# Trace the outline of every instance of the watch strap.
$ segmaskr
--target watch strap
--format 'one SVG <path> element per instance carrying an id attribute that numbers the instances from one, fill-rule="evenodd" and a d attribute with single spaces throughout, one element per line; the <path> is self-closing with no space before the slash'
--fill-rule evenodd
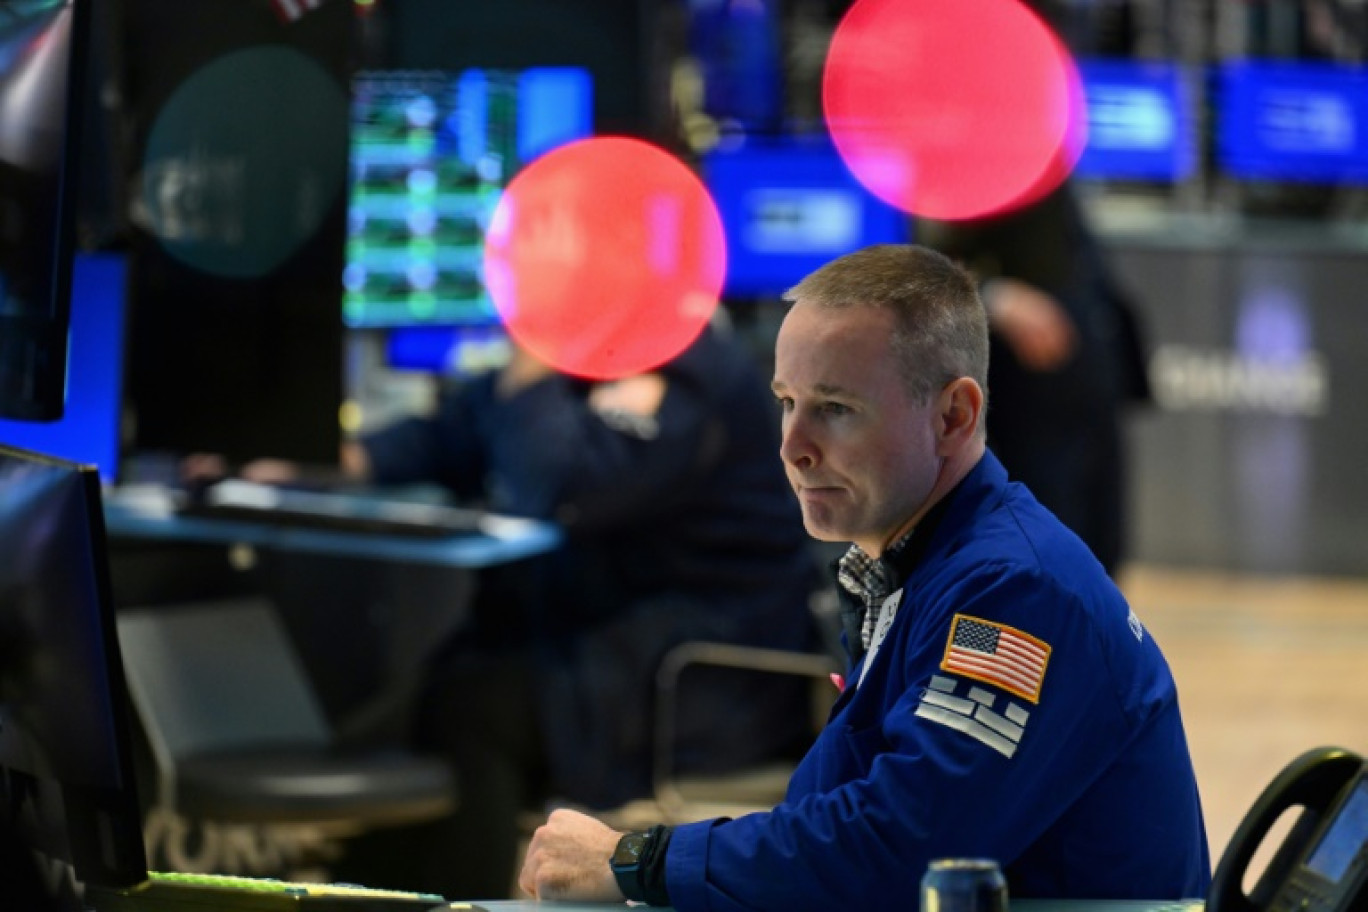
<path id="1" fill-rule="evenodd" d="M 659 825 L 640 833 L 627 833 L 618 844 L 629 839 L 644 837 L 634 863 L 611 862 L 611 867 L 619 888 L 626 899 L 656 906 L 669 906 L 670 902 L 665 883 L 665 855 L 672 830 L 668 826 Z"/>
<path id="2" fill-rule="evenodd" d="M 667 852 L 673 831 L 671 827 L 659 825 L 652 829 L 650 840 L 644 851 L 639 871 L 639 880 L 644 893 L 643 900 L 651 906 L 672 906 L 666 882 L 666 862 Z"/>

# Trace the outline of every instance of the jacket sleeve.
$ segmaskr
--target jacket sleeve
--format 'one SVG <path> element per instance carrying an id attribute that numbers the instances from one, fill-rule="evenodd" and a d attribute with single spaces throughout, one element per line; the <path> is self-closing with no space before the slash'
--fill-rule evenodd
<path id="1" fill-rule="evenodd" d="M 443 484 L 462 498 L 476 499 L 480 496 L 486 456 L 477 433 L 480 404 L 490 398 L 491 376 L 478 378 L 443 391 L 434 415 L 408 417 L 363 437 L 360 441 L 369 462 L 371 481 L 380 485 Z"/>
<path id="2" fill-rule="evenodd" d="M 480 499 L 499 512 L 558 520 L 568 527 L 600 529 L 633 526 L 691 496 L 688 484 L 700 478 L 726 445 L 724 424 L 704 385 L 665 369 L 665 394 L 654 417 L 603 414 L 589 405 L 590 383 L 555 374 L 504 398 L 496 394 L 497 374 L 483 375 L 444 392 L 434 416 L 404 420 L 363 438 L 374 481 L 380 484 L 440 483 L 468 499 Z"/>
<path id="3" fill-rule="evenodd" d="M 929 861 L 941 857 L 991 857 L 1006 867 L 1052 826 L 1125 742 L 1127 725 L 1114 690 L 1106 685 L 1104 667 L 1088 625 L 1058 623 L 1040 633 L 1051 638 L 1063 672 L 1048 680 L 1011 756 L 919 712 L 945 650 L 950 612 L 930 610 L 934 623 L 900 615 L 900 640 L 885 642 L 856 695 L 848 690 L 794 779 L 805 781 L 776 809 L 727 821 L 707 821 L 677 827 L 669 847 L 666 883 L 678 910 L 909 908 Z M 1009 621 L 1060 614 L 1058 594 L 1010 572 L 995 580 L 981 578 L 953 595 L 954 611 Z M 853 700 L 868 700 L 882 698 L 878 712 L 842 712 Z M 858 681 L 862 666 L 854 667 L 849 681 Z"/>
<path id="4" fill-rule="evenodd" d="M 712 420 L 706 398 L 690 385 L 667 377 L 667 387 L 657 414 L 649 419 L 601 414 L 590 407 L 584 383 L 556 375 L 502 400 L 490 396 L 478 416 L 478 437 L 485 453 L 486 487 L 492 507 L 510 513 L 556 519 L 571 528 L 611 528 L 640 523 L 687 493 L 687 483 L 705 466 L 707 447 L 716 434 L 709 430 Z"/>

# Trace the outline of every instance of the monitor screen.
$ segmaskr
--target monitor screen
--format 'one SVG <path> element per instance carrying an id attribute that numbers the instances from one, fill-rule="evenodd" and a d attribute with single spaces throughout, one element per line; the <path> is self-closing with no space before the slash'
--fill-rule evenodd
<path id="1" fill-rule="evenodd" d="M 577 68 L 588 74 L 593 86 L 593 124 L 595 133 L 655 138 L 673 135 L 669 101 L 669 78 L 679 4 L 642 0 L 505 0 L 455 3 L 451 0 L 404 0 L 376 4 L 384 15 L 383 38 L 374 47 L 378 52 L 375 68 L 458 71 L 467 69 L 514 70 L 551 66 Z"/>
<path id="2" fill-rule="evenodd" d="M 1368 857 L 1368 779 L 1360 774 L 1351 793 L 1337 812 L 1331 824 L 1306 862 L 1308 868 L 1334 884 L 1339 883 L 1355 862 Z"/>
<path id="3" fill-rule="evenodd" d="M 779 4 L 774 2 L 737 3 L 720 0 L 688 0 L 687 50 L 697 66 L 702 86 L 701 110 L 725 133 L 776 134 L 783 128 L 785 100 L 784 53 Z"/>
<path id="4" fill-rule="evenodd" d="M 1199 160 L 1194 121 L 1194 96 L 1190 78 L 1182 66 L 1171 62 L 1099 59 L 1085 59 L 1077 61 L 1086 99 L 1088 129 L 1086 144 L 1074 170 L 1082 178 L 1147 181 L 1173 183 L 1193 177 Z"/>
<path id="5" fill-rule="evenodd" d="M 70 360 L 72 367 L 67 383 L 66 409 L 61 419 L 50 422 L 27 422 L 0 418 L 0 443 L 33 450 L 96 466 L 103 481 L 112 485 L 118 478 L 120 441 L 125 265 L 123 256 L 111 253 L 77 253 L 74 260 L 70 328 Z"/>
<path id="6" fill-rule="evenodd" d="M 125 404 L 128 456 L 124 476 L 138 475 L 145 464 L 170 465 L 179 453 L 218 453 L 233 463 L 268 457 L 335 465 L 340 444 L 345 362 L 340 304 L 346 218 L 349 99 L 357 21 L 354 3 L 320 2 L 294 20 L 282 21 L 271 4 L 231 0 L 121 0 L 111 41 L 132 51 L 120 55 L 112 70 L 119 95 L 121 152 L 128 197 L 128 315 Z"/>
<path id="7" fill-rule="evenodd" d="M 1222 171 L 1235 178 L 1310 183 L 1368 183 L 1368 68 L 1325 63 L 1248 60 L 1227 63 L 1216 70 L 1214 94 L 1217 118 L 1217 162 Z"/>
<path id="8" fill-rule="evenodd" d="M 94 468 L 0 445 L 0 564 L 0 824 L 17 832 L 21 841 L 39 855 L 43 872 L 54 887 L 74 887 L 75 882 L 125 888 L 146 879 L 140 812 L 131 757 L 125 686 L 115 631 L 99 479 Z"/>
<path id="9" fill-rule="evenodd" d="M 485 287 L 482 266 L 485 229 L 502 190 L 517 169 L 548 149 L 592 133 L 592 95 L 588 71 L 570 66 L 520 70 L 408 71 L 368 71 L 356 76 L 353 95 L 351 196 L 343 299 L 344 321 L 353 328 L 428 326 L 497 326 L 499 318 Z"/>
<path id="10" fill-rule="evenodd" d="M 468 376 L 501 368 L 507 363 L 510 352 L 510 340 L 500 324 L 447 327 L 412 326 L 390 329 L 385 338 L 385 362 L 392 370 L 463 376 Z"/>
<path id="11" fill-rule="evenodd" d="M 0 416 L 42 422 L 61 417 L 64 408 L 71 263 L 74 237 L 77 132 L 84 113 L 81 96 L 88 27 L 85 0 L 0 0 Z"/>
<path id="12" fill-rule="evenodd" d="M 758 297 L 781 294 L 809 272 L 840 255 L 874 243 L 908 241 L 911 232 L 909 217 L 874 196 L 852 176 L 829 141 L 790 140 L 767 143 L 749 142 L 733 150 L 709 152 L 702 161 L 703 178 L 719 210 L 727 242 L 728 264 L 723 293 L 732 297 Z"/>

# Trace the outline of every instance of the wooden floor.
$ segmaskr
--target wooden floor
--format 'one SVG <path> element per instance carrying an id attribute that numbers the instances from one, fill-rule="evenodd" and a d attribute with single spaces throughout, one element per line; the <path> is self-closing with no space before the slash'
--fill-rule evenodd
<path id="1" fill-rule="evenodd" d="M 1180 699 L 1206 815 L 1213 865 L 1250 804 L 1285 764 L 1309 748 L 1333 744 L 1368 756 L 1368 579 L 1265 578 L 1134 565 L 1121 575 L 1121 587 L 1167 656 L 1179 686 Z"/>

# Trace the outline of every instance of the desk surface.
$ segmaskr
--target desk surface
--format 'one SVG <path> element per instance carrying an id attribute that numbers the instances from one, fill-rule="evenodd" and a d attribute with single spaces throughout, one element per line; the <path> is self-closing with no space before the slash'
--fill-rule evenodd
<path id="1" fill-rule="evenodd" d="M 1009 900 L 1009 912 L 1202 912 L 1205 904 L 1200 900 L 1164 901 L 1096 900 L 1021 900 Z M 624 904 L 610 904 L 539 902 L 532 900 L 511 900 L 507 901 L 483 901 L 476 904 L 490 912 L 620 912 L 629 907 Z M 632 908 L 646 910 L 652 907 L 634 905 Z"/>
<path id="2" fill-rule="evenodd" d="M 1017 900 L 1010 902 L 1010 912 L 1202 912 L 1204 904 L 1198 900 L 1178 901 L 1039 900 Z M 491 912 L 625 912 L 629 910 L 648 910 L 652 912 L 671 912 L 667 909 L 626 903 L 594 903 L 544 902 L 528 899 L 522 900 L 480 901 L 472 903 L 452 902 L 449 906 L 454 912 L 474 907 Z M 205 912 L 203 905 L 196 903 L 194 909 L 186 908 L 183 912 Z"/>
<path id="3" fill-rule="evenodd" d="M 244 521 L 180 515 L 169 498 L 147 489 L 115 489 L 106 492 L 104 507 L 107 530 L 112 537 L 249 545 L 286 551 L 301 551 L 388 561 L 479 568 L 513 561 L 551 551 L 562 541 L 556 525 L 529 519 L 490 515 L 479 534 L 463 534 L 440 539 L 317 529 Z"/>

